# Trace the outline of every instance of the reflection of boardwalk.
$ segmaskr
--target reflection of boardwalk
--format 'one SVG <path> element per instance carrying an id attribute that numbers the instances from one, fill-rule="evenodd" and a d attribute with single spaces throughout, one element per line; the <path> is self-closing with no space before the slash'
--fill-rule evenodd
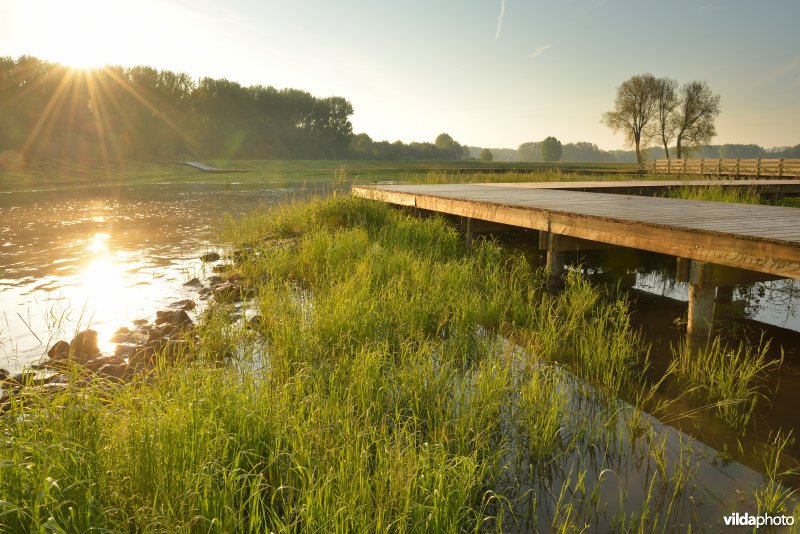
<path id="1" fill-rule="evenodd" d="M 191 161 L 185 162 L 185 164 L 195 168 L 204 172 L 215 173 L 230 173 L 247 172 L 247 169 L 220 169 L 209 166 L 199 162 Z"/>
<path id="2" fill-rule="evenodd" d="M 675 256 L 683 259 L 679 264 L 695 290 L 694 301 L 690 297 L 690 328 L 692 306 L 710 306 L 713 314 L 713 301 L 716 287 L 757 279 L 766 275 L 800 279 L 800 211 L 796 208 L 685 200 L 592 192 L 620 184 L 607 182 L 602 184 L 585 185 L 584 191 L 563 190 L 562 184 L 548 188 L 546 184 L 489 184 L 359 186 L 353 188 L 354 194 L 367 198 L 467 218 L 467 228 L 495 223 L 540 231 L 541 245 L 548 250 L 548 264 L 556 275 L 563 267 L 563 252 L 600 246 L 622 246 Z"/>

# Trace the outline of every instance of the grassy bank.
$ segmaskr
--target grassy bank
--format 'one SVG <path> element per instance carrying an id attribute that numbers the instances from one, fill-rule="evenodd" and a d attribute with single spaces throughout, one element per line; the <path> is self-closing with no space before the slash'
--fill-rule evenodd
<path id="1" fill-rule="evenodd" d="M 55 397 L 28 396 L 3 416 L 0 458 L 0 530 L 195 532 L 416 531 L 420 532 L 491 531 L 512 528 L 573 532 L 594 524 L 599 530 L 666 530 L 669 524 L 705 524 L 695 513 L 695 495 L 728 511 L 738 504 L 696 487 L 693 476 L 703 451 L 637 409 L 616 401 L 619 395 L 646 397 L 647 346 L 631 328 L 625 299 L 590 285 L 582 277 L 571 275 L 565 291 L 555 294 L 543 290 L 544 273 L 532 269 L 523 256 L 490 241 L 476 241 L 471 248 L 442 219 L 417 220 L 377 203 L 341 196 L 323 201 L 291 205 L 228 222 L 223 235 L 238 258 L 237 273 L 253 285 L 257 298 L 242 321 L 230 322 L 235 309 L 225 302 L 210 306 L 187 353 L 126 385 L 98 382 L 85 389 L 78 384 Z M 778 483 L 766 486 L 734 488 L 749 492 L 755 512 L 786 509 L 789 495 Z"/>
<path id="2" fill-rule="evenodd" d="M 625 168 L 625 164 L 618 165 L 579 163 L 488 163 L 473 161 L 433 162 L 373 161 L 279 161 L 264 160 L 204 161 L 209 165 L 222 169 L 235 169 L 243 172 L 215 174 L 205 173 L 178 162 L 103 162 L 60 160 L 34 160 L 23 162 L 0 162 L 0 191 L 13 191 L 46 188 L 61 188 L 106 185 L 124 185 L 169 182 L 176 183 L 199 182 L 220 183 L 231 182 L 283 184 L 311 181 L 335 181 L 343 168 L 348 180 L 360 182 L 401 181 L 419 182 L 440 179 L 444 176 L 476 182 L 479 176 L 485 176 L 484 181 L 496 181 L 507 175 L 511 181 L 520 181 L 560 179 L 562 167 L 577 170 L 584 168 Z M 537 169 L 536 173 L 482 174 L 481 170 L 487 168 L 512 170 L 516 168 Z M 476 174 L 452 174 L 452 169 L 474 169 Z M 602 176 L 588 177 L 582 179 L 598 179 Z"/>

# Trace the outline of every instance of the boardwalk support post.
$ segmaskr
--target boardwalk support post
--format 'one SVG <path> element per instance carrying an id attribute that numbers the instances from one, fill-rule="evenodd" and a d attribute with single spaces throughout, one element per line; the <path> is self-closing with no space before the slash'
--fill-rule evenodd
<path id="1" fill-rule="evenodd" d="M 713 325 L 716 290 L 715 286 L 711 284 L 710 275 L 711 265 L 706 262 L 691 261 L 689 276 L 689 299 L 687 332 L 690 336 L 705 337 L 709 335 Z"/>
<path id="2" fill-rule="evenodd" d="M 559 246 L 560 236 L 549 231 L 545 234 L 547 238 L 547 258 L 546 263 L 548 275 L 548 287 L 553 289 L 563 287 L 565 271 L 565 252 L 561 251 Z"/>
<path id="3" fill-rule="evenodd" d="M 715 306 L 719 305 L 719 312 L 731 311 L 732 305 L 733 289 L 735 285 L 774 280 L 781 277 L 773 275 L 678 257 L 676 279 L 681 282 L 689 282 L 689 307 L 687 333 L 691 336 L 700 337 L 707 336 L 712 329 L 715 313 Z"/>

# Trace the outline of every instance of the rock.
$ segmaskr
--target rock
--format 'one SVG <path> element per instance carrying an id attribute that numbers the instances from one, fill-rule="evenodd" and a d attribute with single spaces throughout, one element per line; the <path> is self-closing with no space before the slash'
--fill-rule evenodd
<path id="1" fill-rule="evenodd" d="M 128 327 L 122 326 L 115 331 L 115 334 L 121 334 L 130 333 L 131 331 Z"/>
<path id="2" fill-rule="evenodd" d="M 212 271 L 216 273 L 219 273 L 232 271 L 235 269 L 234 265 L 225 263 L 223 264 L 219 264 L 212 267 Z"/>
<path id="3" fill-rule="evenodd" d="M 146 325 L 149 321 L 145 319 L 137 319 L 132 322 L 133 325 L 139 326 Z"/>
<path id="4" fill-rule="evenodd" d="M 241 287 L 236 284 L 226 282 L 215 287 L 213 291 L 213 296 L 216 301 L 221 302 L 237 302 L 242 300 L 240 288 Z"/>
<path id="5" fill-rule="evenodd" d="M 117 365 L 125 363 L 124 359 L 120 357 L 116 356 L 101 356 L 87 361 L 83 364 L 84 368 L 95 372 L 102 367 L 108 365 Z"/>
<path id="6" fill-rule="evenodd" d="M 98 333 L 90 328 L 86 330 L 78 333 L 69 344 L 70 352 L 80 358 L 80 356 L 87 357 L 91 357 L 101 352 L 98 345 Z"/>
<path id="7" fill-rule="evenodd" d="M 52 360 L 61 360 L 67 358 L 70 350 L 70 344 L 62 340 L 58 340 L 47 352 L 47 356 Z"/>
<path id="8" fill-rule="evenodd" d="M 130 377 L 129 366 L 124 362 L 118 364 L 107 364 L 97 369 L 96 373 L 99 377 L 115 379 L 121 381 Z"/>
<path id="9" fill-rule="evenodd" d="M 200 256 L 200 260 L 204 262 L 214 262 L 219 260 L 220 259 L 220 255 L 218 253 L 214 252 L 210 252 Z"/>
<path id="10" fill-rule="evenodd" d="M 189 299 L 185 299 L 178 301 L 174 302 L 169 305 L 170 308 L 179 309 L 187 311 L 190 311 L 196 308 L 196 304 L 193 300 Z"/>
<path id="11" fill-rule="evenodd" d="M 0 382 L 4 381 L 10 376 L 10 372 L 7 370 L 3 368 L 0 368 Z"/>
<path id="12" fill-rule="evenodd" d="M 202 283 L 199 278 L 195 277 L 192 278 L 192 279 L 182 285 L 192 287 L 197 287 L 202 286 Z"/>
<path id="13" fill-rule="evenodd" d="M 115 351 L 115 356 L 122 358 L 126 358 L 133 354 L 140 345 L 129 343 L 121 343 L 116 346 Z"/>
<path id="14" fill-rule="evenodd" d="M 136 334 L 129 332 L 122 332 L 116 334 L 110 338 L 110 342 L 115 343 L 129 343 L 134 342 L 135 338 L 136 338 Z"/>
<path id="15" fill-rule="evenodd" d="M 187 326 L 193 324 L 193 322 L 186 311 L 182 309 L 177 310 L 166 310 L 157 312 L 156 325 L 162 325 L 167 324 L 179 327 Z"/>
<path id="16" fill-rule="evenodd" d="M 209 285 L 212 289 L 216 286 L 224 283 L 225 281 L 223 277 L 216 275 L 215 275 L 208 278 Z"/>

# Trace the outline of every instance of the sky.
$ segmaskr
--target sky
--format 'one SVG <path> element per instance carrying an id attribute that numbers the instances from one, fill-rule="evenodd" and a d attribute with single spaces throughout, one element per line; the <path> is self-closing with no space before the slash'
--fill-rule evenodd
<path id="1" fill-rule="evenodd" d="M 255 0 L 0 0 L 0 56 L 31 55 L 72 66 L 145 65 L 187 73 L 194 77 L 226 78 L 247 85 L 259 84 L 302 89 L 321 97 L 335 95 L 346 97 L 354 106 L 353 131 L 368 133 L 374 140 L 431 141 L 444 131 L 465 145 L 511 148 L 552 135 L 564 142 L 589 141 L 605 149 L 622 149 L 624 138 L 600 123 L 602 112 L 612 109 L 617 86 L 632 75 L 648 72 L 680 81 L 705 80 L 723 100 L 714 143 L 753 143 L 768 147 L 800 144 L 800 0 L 674 0 L 670 2 L 639 0 Z"/>

